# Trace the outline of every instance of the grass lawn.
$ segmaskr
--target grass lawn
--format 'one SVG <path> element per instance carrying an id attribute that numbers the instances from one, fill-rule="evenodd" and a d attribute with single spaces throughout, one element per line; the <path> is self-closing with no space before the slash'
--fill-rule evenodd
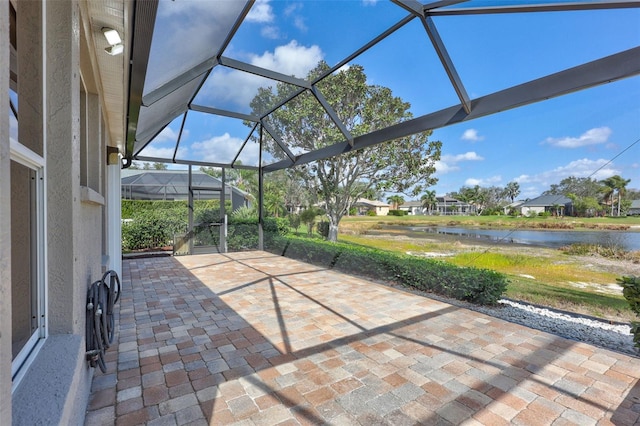
<path id="1" fill-rule="evenodd" d="M 403 237 L 401 233 L 392 233 L 388 236 L 370 236 L 358 234 L 386 217 L 368 217 L 361 221 L 357 218 L 349 218 L 341 227 L 340 241 L 385 250 L 404 253 L 411 252 L 415 253 L 446 254 L 438 259 L 461 266 L 491 269 L 506 274 L 510 280 L 505 296 L 514 299 L 619 321 L 628 321 L 636 317 L 616 285 L 616 278 L 622 275 L 606 271 L 594 270 L 592 266 L 585 263 L 583 258 L 577 258 L 552 249 L 525 249 L 510 247 L 486 247 L 470 246 L 453 239 L 441 239 L 433 238 L 423 239 Z M 407 225 L 414 223 L 420 219 L 400 217 L 391 219 Z"/>

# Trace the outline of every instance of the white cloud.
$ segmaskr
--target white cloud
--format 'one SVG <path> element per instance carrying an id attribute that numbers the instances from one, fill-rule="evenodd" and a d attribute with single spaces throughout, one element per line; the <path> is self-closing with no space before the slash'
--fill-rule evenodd
<path id="1" fill-rule="evenodd" d="M 495 176 L 493 176 L 485 179 L 469 178 L 465 180 L 465 185 L 468 186 L 477 186 L 475 185 L 484 186 L 493 186 L 498 184 L 502 181 L 502 177 L 499 175 Z"/>
<path id="2" fill-rule="evenodd" d="M 139 154 L 139 156 L 146 157 L 152 157 L 166 159 L 170 161 L 173 157 L 175 146 L 167 147 L 157 147 L 152 144 L 150 144 L 142 150 Z M 176 158 L 183 158 L 187 151 L 185 148 L 179 148 L 177 153 Z"/>
<path id="3" fill-rule="evenodd" d="M 295 16 L 293 23 L 296 28 L 303 32 L 305 32 L 309 29 L 308 28 L 305 23 L 305 19 L 303 17 L 299 16 L 297 16 L 296 18 Z"/>
<path id="4" fill-rule="evenodd" d="M 207 99 L 209 103 L 214 102 L 218 107 L 230 102 L 235 105 L 235 109 L 248 112 L 246 108 L 257 93 L 258 89 L 270 85 L 275 87 L 276 82 L 245 72 L 220 68 L 216 68 L 203 88 L 206 93 L 201 92 Z M 278 66 L 285 69 L 277 69 L 284 74 L 304 76 L 322 59 L 323 55 L 319 47 L 315 46 L 307 47 L 299 46 L 294 40 L 287 45 L 278 47 L 272 52 L 266 52 L 261 56 L 254 55 L 250 61 L 253 65 L 264 67 Z M 235 90 L 228 90 L 232 86 Z M 297 57 L 298 61 L 292 60 Z"/>
<path id="5" fill-rule="evenodd" d="M 460 170 L 458 163 L 464 161 L 481 161 L 485 159 L 479 155 L 475 152 L 471 151 L 462 154 L 452 155 L 442 155 L 440 160 L 435 162 L 435 167 L 438 174 L 440 175 L 448 173 L 455 171 Z"/>
<path id="6" fill-rule="evenodd" d="M 273 52 L 266 51 L 261 55 L 251 55 L 251 64 L 273 70 L 289 75 L 293 75 L 300 78 L 304 78 L 308 72 L 321 60 L 323 59 L 324 55 L 320 47 L 316 45 L 308 47 L 299 45 L 296 40 L 293 40 L 286 45 L 276 47 Z"/>
<path id="7" fill-rule="evenodd" d="M 479 135 L 477 130 L 472 128 L 473 129 L 468 129 L 464 131 L 463 135 L 461 137 L 462 140 L 465 140 L 475 142 L 484 140 L 484 136 Z"/>
<path id="8" fill-rule="evenodd" d="M 268 0 L 257 0 L 254 4 L 246 17 L 246 21 L 249 22 L 266 23 L 273 22 L 274 18 L 273 10 Z"/>
<path id="9" fill-rule="evenodd" d="M 167 126 L 154 138 L 154 142 L 162 142 L 169 141 L 176 142 L 178 138 L 178 132 L 175 131 L 168 126 Z"/>
<path id="10" fill-rule="evenodd" d="M 264 26 L 261 30 L 261 35 L 265 38 L 272 39 L 276 39 L 280 38 L 280 33 L 278 27 L 274 26 Z"/>
<path id="11" fill-rule="evenodd" d="M 565 137 L 559 138 L 547 137 L 543 143 L 562 148 L 575 148 L 606 143 L 613 130 L 608 127 L 597 127 L 599 128 L 594 128 L 587 131 L 578 137 Z"/>
<path id="12" fill-rule="evenodd" d="M 244 140 L 236 137 L 232 137 L 228 132 L 222 135 L 213 137 L 205 141 L 195 142 L 191 145 L 191 156 L 197 158 L 201 161 L 216 163 L 223 162 L 229 162 L 233 160 L 237 154 Z M 253 162 L 257 164 L 258 149 L 253 149 L 257 144 L 247 144 L 245 148 L 249 150 L 241 155 L 244 164 L 249 164 Z"/>
<path id="13" fill-rule="evenodd" d="M 441 160 L 449 162 L 454 162 L 456 163 L 462 161 L 481 161 L 485 159 L 481 156 L 480 156 L 475 152 L 471 151 L 463 154 L 453 155 L 445 155 L 441 156 Z"/>
<path id="14" fill-rule="evenodd" d="M 377 4 L 378 0 L 362 0 L 362 3 L 366 6 L 375 6 Z"/>
<path id="15" fill-rule="evenodd" d="M 558 183 L 563 179 L 572 176 L 579 178 L 584 178 L 589 177 L 596 180 L 602 180 L 617 174 L 621 174 L 620 170 L 616 169 L 612 163 L 605 159 L 592 160 L 584 158 L 572 161 L 565 165 L 533 175 L 521 175 L 513 180 L 521 184 L 525 183 L 538 184 L 545 189 L 552 184 Z"/>

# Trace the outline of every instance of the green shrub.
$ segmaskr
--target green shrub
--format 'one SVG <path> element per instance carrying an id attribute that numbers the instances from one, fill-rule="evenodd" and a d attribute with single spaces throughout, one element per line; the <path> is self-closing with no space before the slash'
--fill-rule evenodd
<path id="1" fill-rule="evenodd" d="M 258 228 L 258 217 L 244 217 L 242 218 L 232 217 L 229 222 L 228 228 L 227 243 L 228 250 L 232 251 L 253 250 L 258 248 L 259 237 Z M 263 233 L 265 244 L 269 244 L 276 236 L 285 236 L 289 231 L 288 219 L 284 218 L 265 217 L 263 224 Z"/>
<path id="2" fill-rule="evenodd" d="M 497 303 L 508 285 L 505 275 L 490 270 L 455 266 L 436 260 L 412 257 L 365 247 L 288 236 L 284 238 L 275 238 L 264 248 L 268 251 L 328 268 L 333 268 L 346 272 L 392 282 L 482 305 Z"/>
<path id="3" fill-rule="evenodd" d="M 303 210 L 300 214 L 300 218 L 301 222 L 307 225 L 307 231 L 309 236 L 311 236 L 313 231 L 313 225 L 315 224 L 316 216 L 319 214 L 318 209 L 312 206 L 307 209 Z"/>
<path id="4" fill-rule="evenodd" d="M 159 210 L 135 215 L 130 222 L 123 223 L 122 230 L 122 241 L 123 249 L 127 251 L 162 247 L 173 244 L 174 234 L 185 232 L 187 226 L 186 221 L 180 218 Z"/>
<path id="5" fill-rule="evenodd" d="M 621 278 L 617 279 L 618 283 L 623 287 L 623 295 L 628 302 L 633 312 L 635 312 L 638 317 L 640 317 L 640 276 L 624 276 Z M 640 349 L 640 321 L 631 321 L 631 332 L 634 336 L 633 340 L 636 348 Z"/>
<path id="6" fill-rule="evenodd" d="M 408 211 L 400 210 L 389 210 L 388 215 L 393 216 L 404 216 L 408 214 Z"/>
<path id="7" fill-rule="evenodd" d="M 372 210 L 368 210 L 366 213 L 367 216 L 377 216 L 377 215 L 376 211 Z"/>
<path id="8" fill-rule="evenodd" d="M 235 210 L 231 214 L 231 220 L 244 220 L 253 219 L 257 222 L 258 215 L 254 208 L 250 207 L 243 206 Z"/>
<path id="9" fill-rule="evenodd" d="M 290 227 L 294 229 L 297 233 L 299 228 L 301 224 L 301 220 L 299 215 L 297 214 L 290 214 L 288 217 Z"/>

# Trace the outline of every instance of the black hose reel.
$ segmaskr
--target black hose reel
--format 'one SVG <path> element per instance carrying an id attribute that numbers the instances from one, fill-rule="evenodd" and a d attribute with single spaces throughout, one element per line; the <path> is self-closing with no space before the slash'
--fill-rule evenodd
<path id="1" fill-rule="evenodd" d="M 104 358 L 105 352 L 109 347 L 113 341 L 115 325 L 114 310 L 114 306 L 120 298 L 121 288 L 120 279 L 115 271 L 109 270 L 103 274 L 101 279 L 91 284 L 87 292 L 86 344 L 86 359 L 92 368 L 98 366 L 103 373 L 106 373 L 106 366 Z"/>

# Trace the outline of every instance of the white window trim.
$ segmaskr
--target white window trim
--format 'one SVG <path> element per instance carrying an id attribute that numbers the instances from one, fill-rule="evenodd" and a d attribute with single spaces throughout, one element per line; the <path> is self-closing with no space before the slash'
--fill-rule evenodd
<path id="1" fill-rule="evenodd" d="M 36 238 L 38 242 L 35 247 L 36 253 L 36 275 L 38 291 L 37 303 L 39 318 L 38 330 L 33 334 L 12 362 L 11 368 L 12 372 L 12 393 L 14 392 L 48 336 L 48 306 L 47 293 L 48 285 L 46 271 L 46 260 L 47 252 L 45 214 L 46 209 L 45 184 L 44 174 L 45 162 L 43 157 L 13 139 L 10 142 L 10 159 L 36 172 Z"/>

